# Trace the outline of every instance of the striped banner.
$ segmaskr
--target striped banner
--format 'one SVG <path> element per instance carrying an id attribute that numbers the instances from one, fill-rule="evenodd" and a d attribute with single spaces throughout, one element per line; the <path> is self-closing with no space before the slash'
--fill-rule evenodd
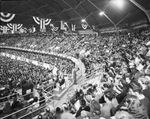
<path id="1" fill-rule="evenodd" d="M 86 22 L 82 23 L 81 25 L 84 30 L 87 29 L 88 25 Z"/>
<path id="2" fill-rule="evenodd" d="M 53 27 L 50 29 L 54 32 L 56 32 L 58 29 L 58 27 L 56 27 L 52 24 L 50 24 L 50 27 Z"/>
<path id="3" fill-rule="evenodd" d="M 7 23 L 7 27 L 12 30 L 12 33 L 16 33 L 22 26 L 22 24 L 13 24 L 9 23 L 8 25 Z"/>
<path id="4" fill-rule="evenodd" d="M 71 24 L 72 31 L 75 31 L 76 27 L 74 24 Z"/>
<path id="5" fill-rule="evenodd" d="M 9 29 L 7 26 L 0 26 L 0 31 L 1 29 L 3 34 L 7 34 Z"/>
<path id="6" fill-rule="evenodd" d="M 40 25 L 40 31 L 42 32 L 46 32 L 46 25 L 49 25 L 51 21 L 51 19 L 47 19 L 36 17 L 33 16 L 34 21 L 39 25 Z"/>
<path id="7" fill-rule="evenodd" d="M 60 29 L 66 31 L 67 31 L 66 23 L 64 21 L 60 21 Z"/>
<path id="8" fill-rule="evenodd" d="M 4 22 L 10 22 L 15 16 L 15 14 L 7 13 L 0 12 L 0 20 Z"/>

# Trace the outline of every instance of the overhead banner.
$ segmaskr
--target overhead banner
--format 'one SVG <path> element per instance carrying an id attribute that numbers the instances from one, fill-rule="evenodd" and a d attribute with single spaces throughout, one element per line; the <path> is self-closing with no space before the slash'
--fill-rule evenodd
<path id="1" fill-rule="evenodd" d="M 82 22 L 84 23 L 81 23 L 82 28 L 85 30 L 87 29 L 88 25 L 86 22 Z"/>
<path id="2" fill-rule="evenodd" d="M 71 30 L 74 31 L 76 30 L 76 26 L 73 24 L 71 24 Z"/>
<path id="3" fill-rule="evenodd" d="M 67 30 L 67 23 L 63 21 L 60 21 L 60 30 L 68 31 Z"/>
<path id="4" fill-rule="evenodd" d="M 10 22 L 15 16 L 15 14 L 7 13 L 0 12 L 0 20 L 4 22 Z"/>
<path id="5" fill-rule="evenodd" d="M 58 31 L 59 28 L 54 26 L 53 24 L 50 24 L 51 30 L 54 32 Z"/>
<path id="6" fill-rule="evenodd" d="M 36 17 L 33 16 L 34 21 L 39 25 L 40 25 L 40 31 L 42 32 L 46 32 L 46 26 L 50 24 L 51 20 L 52 19 L 48 19 Z"/>
<path id="7" fill-rule="evenodd" d="M 7 34 L 9 29 L 7 26 L 0 26 L 0 31 L 1 29 L 3 34 Z"/>
<path id="8" fill-rule="evenodd" d="M 22 26 L 22 24 L 16 24 L 8 23 L 7 26 L 11 31 L 12 29 L 12 33 L 16 33 Z"/>

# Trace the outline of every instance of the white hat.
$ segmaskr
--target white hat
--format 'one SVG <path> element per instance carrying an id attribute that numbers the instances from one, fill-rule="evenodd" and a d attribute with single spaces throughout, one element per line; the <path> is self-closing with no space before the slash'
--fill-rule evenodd
<path id="1" fill-rule="evenodd" d="M 146 43 L 146 46 L 150 46 L 150 41 Z"/>

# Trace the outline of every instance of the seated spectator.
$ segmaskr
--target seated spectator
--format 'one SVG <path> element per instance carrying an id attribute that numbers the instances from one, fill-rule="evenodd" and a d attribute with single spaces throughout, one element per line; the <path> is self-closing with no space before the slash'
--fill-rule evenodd
<path id="1" fill-rule="evenodd" d="M 139 119 L 147 119 L 148 118 L 147 111 L 144 106 L 138 98 L 137 96 L 131 95 L 129 97 L 128 95 L 125 101 L 125 105 L 127 108 L 129 113 L 133 115 L 134 118 Z"/>
<path id="2" fill-rule="evenodd" d="M 6 114 L 10 114 L 11 112 L 11 106 L 9 98 L 8 100 L 5 104 L 4 108 L 3 109 L 3 113 Z"/>
<path id="3" fill-rule="evenodd" d="M 147 111 L 147 114 L 150 118 L 150 102 L 148 98 L 144 96 L 144 94 L 142 92 L 142 87 L 140 86 L 135 87 L 135 85 L 132 92 L 133 95 L 137 96 L 137 99 L 139 99 L 141 103 L 141 104 L 146 111 Z"/>
<path id="4" fill-rule="evenodd" d="M 13 100 L 13 102 L 11 108 L 11 109 L 15 111 L 16 109 L 17 111 L 17 107 L 18 109 L 21 105 L 19 101 L 17 100 L 17 96 L 15 96 Z"/>
<path id="5" fill-rule="evenodd" d="M 37 119 L 43 119 L 43 116 L 40 114 L 39 114 Z"/>
<path id="6" fill-rule="evenodd" d="M 55 116 L 54 114 L 55 119 L 61 119 L 61 116 L 62 112 L 60 108 L 58 106 L 56 109 Z"/>
<path id="7" fill-rule="evenodd" d="M 87 105 L 86 107 L 86 101 L 83 99 L 79 100 L 80 105 L 79 103 L 80 106 L 77 112 L 75 117 L 77 117 L 81 116 L 81 112 L 86 109 Z"/>
<path id="8" fill-rule="evenodd" d="M 32 109 L 34 110 L 38 108 L 40 106 L 38 101 L 38 97 L 34 97 L 34 102 L 31 104 L 33 105 Z"/>
<path id="9" fill-rule="evenodd" d="M 102 104 L 101 109 L 101 116 L 107 118 L 105 119 L 109 119 L 111 115 L 110 110 L 111 112 L 111 110 L 114 106 L 113 101 L 112 101 L 114 97 L 114 92 L 113 94 L 111 90 L 107 90 L 109 91 L 105 91 L 104 96 L 103 95 L 105 103 Z"/>
<path id="10" fill-rule="evenodd" d="M 50 108 L 46 108 L 46 110 L 45 114 L 44 114 L 42 119 L 55 119 L 54 116 L 50 110 Z"/>

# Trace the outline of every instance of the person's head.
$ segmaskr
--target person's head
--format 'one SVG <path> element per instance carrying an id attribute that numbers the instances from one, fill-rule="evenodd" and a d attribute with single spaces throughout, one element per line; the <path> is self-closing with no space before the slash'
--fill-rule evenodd
<path id="1" fill-rule="evenodd" d="M 128 71 L 126 67 L 124 67 L 121 69 L 123 74 L 129 73 L 128 72 Z"/>
<path id="2" fill-rule="evenodd" d="M 37 102 L 38 101 L 38 97 L 34 97 L 34 102 Z"/>
<path id="3" fill-rule="evenodd" d="M 56 113 L 59 114 L 61 113 L 61 110 L 58 106 L 56 109 Z"/>
<path id="4" fill-rule="evenodd" d="M 80 104 L 82 107 L 86 106 L 86 101 L 83 99 L 80 100 Z"/>
<path id="5" fill-rule="evenodd" d="M 44 97 L 43 96 L 42 92 L 38 93 L 40 94 L 40 97 Z"/>
<path id="6" fill-rule="evenodd" d="M 104 94 L 104 98 L 107 103 L 107 99 L 108 101 L 112 101 L 112 100 L 115 96 L 115 91 L 112 89 L 105 91 Z"/>
<path id="7" fill-rule="evenodd" d="M 133 82 L 131 83 L 131 87 L 134 93 L 135 92 L 136 92 L 140 94 L 142 93 L 142 86 L 137 82 Z"/>
<path id="8" fill-rule="evenodd" d="M 150 61 L 148 60 L 146 60 L 146 64 L 149 65 L 150 65 Z"/>
<path id="9" fill-rule="evenodd" d="M 37 119 L 43 119 L 43 116 L 40 114 L 39 114 Z"/>
<path id="10" fill-rule="evenodd" d="M 67 103 L 63 103 L 63 105 L 62 106 L 64 111 L 68 111 L 69 109 L 69 105 Z"/>
<path id="11" fill-rule="evenodd" d="M 134 115 L 141 115 L 144 117 L 147 117 L 147 110 L 145 106 L 143 104 L 139 99 L 139 98 L 136 97 L 138 96 L 130 95 L 126 97 L 128 98 L 125 99 L 125 105 L 128 109 L 128 112 Z M 135 113 L 136 111 L 136 114 Z"/>
<path id="12" fill-rule="evenodd" d="M 13 101 L 17 101 L 17 96 L 15 95 L 13 99 Z"/>
<path id="13" fill-rule="evenodd" d="M 134 119 L 134 117 L 126 111 L 117 111 L 117 113 L 115 115 L 115 119 Z"/>
<path id="14" fill-rule="evenodd" d="M 125 100 L 125 103 L 124 103 L 126 107 L 127 107 L 129 111 L 136 110 L 142 105 L 141 101 L 139 100 L 137 96 L 133 95 L 128 95 Z"/>
<path id="15" fill-rule="evenodd" d="M 100 115 L 101 111 L 100 113 L 100 105 L 97 101 L 93 100 L 91 103 L 91 112 L 97 114 L 95 115 Z"/>
<path id="16" fill-rule="evenodd" d="M 50 108 L 48 106 L 46 109 L 46 113 L 50 113 Z"/>

